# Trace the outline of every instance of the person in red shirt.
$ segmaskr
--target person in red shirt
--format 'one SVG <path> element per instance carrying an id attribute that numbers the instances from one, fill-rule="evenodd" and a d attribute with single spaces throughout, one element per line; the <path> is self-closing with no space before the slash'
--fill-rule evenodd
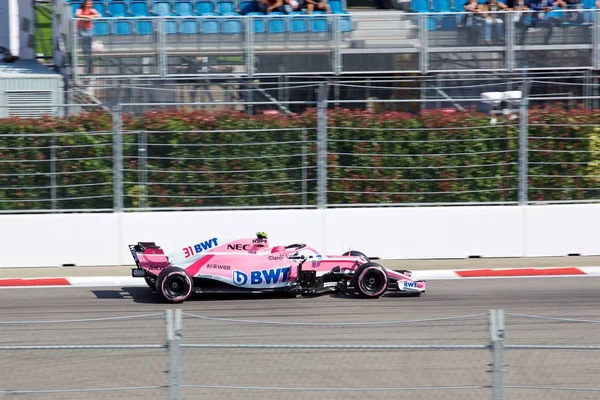
<path id="1" fill-rule="evenodd" d="M 87 73 L 91 75 L 93 67 L 91 54 L 92 52 L 92 38 L 93 34 L 92 27 L 92 20 L 101 17 L 101 14 L 93 8 L 93 4 L 92 0 L 85 0 L 77 10 L 75 15 L 76 19 L 78 33 L 82 43 L 82 48 L 84 55 L 87 59 L 86 63 L 87 65 Z"/>

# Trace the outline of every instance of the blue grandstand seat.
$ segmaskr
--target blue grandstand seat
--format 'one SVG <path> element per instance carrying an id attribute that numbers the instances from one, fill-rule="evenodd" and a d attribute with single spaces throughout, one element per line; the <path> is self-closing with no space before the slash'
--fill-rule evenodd
<path id="1" fill-rule="evenodd" d="M 202 23 L 202 33 L 205 34 L 215 34 L 219 33 L 219 21 L 216 19 L 209 18 L 211 19 L 203 19 L 201 23 Z"/>
<path id="2" fill-rule="evenodd" d="M 411 0 L 411 11 L 416 12 L 425 12 L 429 11 L 429 7 L 428 0 Z"/>
<path id="3" fill-rule="evenodd" d="M 215 12 L 214 4 L 212 1 L 206 0 L 201 0 L 197 2 L 196 1 L 196 6 L 195 10 L 197 15 L 211 14 Z"/>
<path id="4" fill-rule="evenodd" d="M 267 28 L 268 32 L 273 33 L 284 33 L 286 30 L 286 21 L 284 18 L 285 14 L 281 12 L 273 12 L 267 15 Z"/>
<path id="5" fill-rule="evenodd" d="M 151 35 L 153 31 L 153 26 L 152 21 L 136 21 L 136 31 L 135 31 L 137 35 Z"/>
<path id="6" fill-rule="evenodd" d="M 343 5 L 341 0 L 330 0 L 329 3 L 330 8 L 332 13 L 338 13 L 345 10 L 343 10 Z"/>
<path id="7" fill-rule="evenodd" d="M 467 0 L 453 0 L 453 3 L 452 10 L 459 12 L 464 12 L 464 5 L 467 4 Z"/>
<path id="8" fill-rule="evenodd" d="M 181 21 L 180 26 L 180 32 L 183 34 L 197 34 L 198 32 L 198 21 L 194 19 L 192 20 L 187 20 Z"/>
<path id="9" fill-rule="evenodd" d="M 316 11 L 312 13 L 311 14 L 311 25 L 310 30 L 313 32 L 327 32 L 328 28 L 327 18 L 324 12 L 320 12 Z"/>
<path id="10" fill-rule="evenodd" d="M 188 1 L 178 1 L 174 4 L 175 14 L 185 16 L 194 14 L 193 9 L 192 3 Z"/>
<path id="11" fill-rule="evenodd" d="M 433 11 L 440 12 L 450 12 L 451 10 L 450 5 L 450 1 L 448 0 L 433 0 Z"/>
<path id="12" fill-rule="evenodd" d="M 293 12 L 291 15 L 289 30 L 294 33 L 299 32 L 307 32 L 309 28 L 308 19 L 307 14 L 300 12 Z"/>
<path id="13" fill-rule="evenodd" d="M 247 14 L 255 12 L 260 12 L 260 8 L 257 1 L 255 0 L 241 0 L 239 4 L 240 13 L 243 14 Z"/>
<path id="14" fill-rule="evenodd" d="M 81 4 L 81 2 L 72 2 L 71 5 L 72 16 L 75 16 L 77 9 L 80 8 Z"/>
<path id="15" fill-rule="evenodd" d="M 166 20 L 165 23 L 165 32 L 168 34 L 174 34 L 178 33 L 178 21 L 176 20 Z"/>
<path id="16" fill-rule="evenodd" d="M 242 32 L 242 24 L 241 19 L 237 18 L 228 18 L 223 20 L 223 24 L 222 31 L 223 33 L 234 34 L 238 34 Z"/>
<path id="17" fill-rule="evenodd" d="M 138 17 L 139 16 L 145 16 L 149 14 L 148 10 L 148 6 L 146 2 L 144 1 L 134 1 L 130 3 L 130 15 Z"/>
<path id="18" fill-rule="evenodd" d="M 108 22 L 106 21 L 94 21 L 93 28 L 93 32 L 94 36 L 104 36 L 109 34 L 109 29 Z"/>
<path id="19" fill-rule="evenodd" d="M 130 21 L 118 20 L 113 22 L 113 34 L 120 35 L 128 35 L 132 34 Z"/>
<path id="20" fill-rule="evenodd" d="M 219 14 L 223 15 L 227 13 L 235 12 L 235 5 L 233 0 L 217 0 L 216 5 L 216 12 Z"/>
<path id="21" fill-rule="evenodd" d="M 157 15 L 161 15 L 165 16 L 168 15 L 172 15 L 172 12 L 171 3 L 167 1 L 162 1 L 158 2 L 153 3 L 153 13 Z"/>
<path id="22" fill-rule="evenodd" d="M 338 29 L 342 32 L 351 32 L 352 30 L 352 24 L 350 14 L 348 11 L 344 11 L 336 13 L 336 15 L 345 15 L 343 16 L 338 16 Z"/>
<path id="23" fill-rule="evenodd" d="M 108 8 L 109 14 L 113 17 L 119 17 L 126 16 L 128 15 L 127 4 L 121 1 L 117 2 L 113 2 L 109 3 Z"/>
<path id="24" fill-rule="evenodd" d="M 259 12 L 251 12 L 246 15 L 253 17 L 252 26 L 253 24 L 252 28 L 253 32 L 258 33 L 264 33 L 266 30 L 265 24 L 266 20 L 266 18 L 264 14 Z"/>
<path id="25" fill-rule="evenodd" d="M 104 3 L 96 2 L 95 2 L 93 6 L 93 8 L 99 12 L 102 16 L 106 16 L 107 15 L 106 6 Z"/>

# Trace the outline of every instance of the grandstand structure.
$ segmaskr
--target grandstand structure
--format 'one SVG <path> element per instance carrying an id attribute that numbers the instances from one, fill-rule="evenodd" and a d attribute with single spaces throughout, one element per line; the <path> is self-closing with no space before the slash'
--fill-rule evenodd
<path id="1" fill-rule="evenodd" d="M 313 102 L 314 91 L 289 91 L 290 84 L 316 81 L 351 82 L 387 81 L 391 89 L 375 98 L 394 97 L 394 86 L 421 87 L 420 91 L 401 94 L 417 100 L 430 95 L 441 99 L 435 107 L 454 107 L 453 94 L 439 88 L 452 86 L 454 82 L 468 83 L 484 77 L 489 81 L 508 83 L 504 90 L 511 90 L 510 83 L 526 76 L 565 77 L 575 80 L 577 85 L 597 85 L 596 71 L 600 65 L 600 20 L 593 1 L 587 0 L 570 10 L 557 9 L 551 12 L 552 30 L 522 25 L 519 13 L 503 11 L 496 15 L 502 19 L 503 37 L 492 36 L 493 43 L 486 43 L 482 26 L 465 26 L 464 0 L 411 0 L 409 10 L 351 9 L 344 0 L 329 0 L 332 13 L 317 12 L 261 13 L 255 0 L 94 0 L 94 6 L 103 16 L 94 21 L 92 50 L 86 50 L 72 20 L 80 0 L 53 0 L 54 11 L 55 64 L 62 72 L 70 89 L 89 94 L 93 99 L 111 106 L 119 102 L 178 102 L 182 93 L 220 87 L 220 100 L 229 100 L 229 93 L 251 88 L 257 91 L 241 100 L 258 100 L 269 98 L 276 103 L 301 99 Z M 280 97 L 265 93 L 260 84 L 280 85 Z M 461 90 L 464 96 L 476 96 L 489 89 L 477 85 L 476 91 Z M 351 97 L 342 90 L 333 94 L 336 100 Z M 363 109 L 372 95 L 363 98 Z M 524 18 L 536 18 L 535 14 L 527 14 Z M 215 99 L 212 91 L 206 99 Z"/>

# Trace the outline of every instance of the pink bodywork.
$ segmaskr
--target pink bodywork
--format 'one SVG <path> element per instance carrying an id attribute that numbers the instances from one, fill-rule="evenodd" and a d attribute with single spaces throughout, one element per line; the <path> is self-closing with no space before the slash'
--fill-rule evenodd
<path id="1" fill-rule="evenodd" d="M 296 252 L 309 258 L 302 264 L 302 270 L 315 270 L 319 276 L 329 272 L 337 266 L 342 270 L 354 270 L 367 261 L 363 257 L 330 255 L 323 256 L 315 249 L 307 245 L 301 249 L 295 248 L 287 249 L 283 246 L 270 246 L 267 239 L 245 238 L 220 244 L 218 238 L 212 238 L 186 247 L 167 257 L 161 248 L 150 248 L 137 255 L 142 267 L 154 275 L 158 275 L 164 268 L 175 266 L 184 269 L 193 277 L 213 279 L 240 287 L 252 289 L 259 289 L 285 287 L 296 281 L 298 274 L 298 265 L 302 260 L 293 258 Z M 412 279 L 408 276 L 386 268 L 389 277 L 406 284 L 409 291 L 425 291 L 425 282 Z"/>

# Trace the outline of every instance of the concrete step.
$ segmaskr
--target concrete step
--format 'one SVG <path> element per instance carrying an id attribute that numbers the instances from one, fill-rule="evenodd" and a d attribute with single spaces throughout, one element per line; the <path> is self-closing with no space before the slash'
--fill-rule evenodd
<path id="1" fill-rule="evenodd" d="M 408 20 L 398 21 L 375 21 L 357 20 L 353 22 L 355 29 L 363 30 L 361 29 L 370 30 L 393 29 L 402 29 L 406 30 L 417 29 L 418 27 L 417 22 Z"/>
<path id="2" fill-rule="evenodd" d="M 356 40 L 352 41 L 352 45 L 351 48 L 378 48 L 382 47 L 397 48 L 399 49 L 404 48 L 420 48 L 420 41 L 415 39 L 401 39 L 397 37 L 380 37 L 382 38 L 370 39 L 366 39 Z"/>
<path id="3" fill-rule="evenodd" d="M 398 39 L 402 38 L 406 38 L 415 37 L 413 32 L 409 30 L 356 30 L 352 32 L 352 39 L 365 39 L 385 37 L 394 37 Z"/>

